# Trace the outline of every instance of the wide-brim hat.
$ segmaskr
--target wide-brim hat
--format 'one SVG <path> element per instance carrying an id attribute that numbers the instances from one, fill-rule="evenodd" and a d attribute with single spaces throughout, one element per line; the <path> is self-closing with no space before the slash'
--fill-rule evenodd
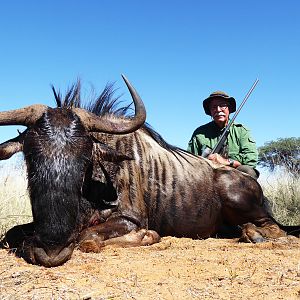
<path id="1" fill-rule="evenodd" d="M 228 103 L 229 113 L 235 112 L 236 110 L 236 102 L 234 98 L 229 96 L 225 92 L 221 91 L 215 91 L 207 98 L 203 101 L 203 106 L 204 110 L 207 115 L 211 115 L 209 107 L 211 100 L 215 98 L 220 98 L 224 99 Z"/>

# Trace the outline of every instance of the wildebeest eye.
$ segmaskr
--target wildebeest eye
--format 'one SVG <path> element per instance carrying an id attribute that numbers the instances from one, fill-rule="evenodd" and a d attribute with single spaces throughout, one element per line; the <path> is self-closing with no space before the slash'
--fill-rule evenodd
<path id="1" fill-rule="evenodd" d="M 95 139 L 93 139 L 93 142 L 97 144 L 97 152 L 98 150 L 100 154 L 102 159 L 106 161 L 111 162 L 117 163 L 121 162 L 125 160 L 131 160 L 134 158 L 125 154 L 120 153 L 116 150 L 101 142 Z"/>

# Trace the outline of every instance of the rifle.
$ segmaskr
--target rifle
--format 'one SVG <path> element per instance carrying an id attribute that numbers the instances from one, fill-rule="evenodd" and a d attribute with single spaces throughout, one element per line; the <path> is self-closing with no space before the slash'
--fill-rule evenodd
<path id="1" fill-rule="evenodd" d="M 221 150 L 229 134 L 231 125 L 232 125 L 235 119 L 246 102 L 249 97 L 256 86 L 259 80 L 257 78 L 246 95 L 244 99 L 236 111 L 234 115 L 230 120 L 228 124 L 222 134 L 218 142 L 214 147 L 212 150 L 209 148 L 205 148 L 201 156 L 206 157 L 210 154 L 217 153 L 219 153 Z"/>

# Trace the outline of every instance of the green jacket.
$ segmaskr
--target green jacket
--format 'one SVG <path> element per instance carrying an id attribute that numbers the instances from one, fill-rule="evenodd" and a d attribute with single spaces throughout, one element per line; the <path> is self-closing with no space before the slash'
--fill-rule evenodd
<path id="1" fill-rule="evenodd" d="M 255 168 L 257 164 L 258 158 L 258 153 L 255 142 L 252 138 L 249 130 L 245 128 L 242 124 L 233 123 L 230 128 L 230 132 L 227 139 L 228 147 L 228 157 L 235 160 L 239 161 L 242 165 L 247 165 Z M 204 149 L 207 147 L 213 148 L 216 144 L 220 137 L 223 131 L 218 127 L 214 121 L 210 122 L 197 128 L 194 132 L 189 142 L 187 150 L 192 153 L 197 155 L 201 155 Z"/>

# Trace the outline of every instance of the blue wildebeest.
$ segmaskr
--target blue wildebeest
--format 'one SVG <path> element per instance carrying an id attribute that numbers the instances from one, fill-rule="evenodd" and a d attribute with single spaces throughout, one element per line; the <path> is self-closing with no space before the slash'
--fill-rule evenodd
<path id="1" fill-rule="evenodd" d="M 94 104 L 84 109 L 80 106 L 80 84 L 74 85 L 63 99 L 53 88 L 58 108 L 52 108 L 42 105 L 34 105 L 20 109 L 0 113 L 0 125 L 24 125 L 28 128 L 17 137 L 0 145 L 0 159 L 5 159 L 19 151 L 23 151 L 27 167 L 28 185 L 33 217 L 33 223 L 13 227 L 6 235 L 5 241 L 12 247 L 17 247 L 17 253 L 29 262 L 49 267 L 64 264 L 71 256 L 76 245 L 83 251 L 99 252 L 105 245 L 135 246 L 152 244 L 158 242 L 161 236 L 170 235 L 180 237 L 205 238 L 216 235 L 222 223 L 233 225 L 243 225 L 241 240 L 259 242 L 267 238 L 281 237 L 286 234 L 270 216 L 264 208 L 262 190 L 256 180 L 238 171 L 224 167 L 214 167 L 206 159 L 195 156 L 168 144 L 153 130 L 145 124 L 146 112 L 142 101 L 128 80 L 123 77 L 132 96 L 135 108 L 135 115 L 131 117 L 125 115 L 123 109 L 115 109 L 116 102 L 112 97 L 113 90 L 108 86 Z"/>

